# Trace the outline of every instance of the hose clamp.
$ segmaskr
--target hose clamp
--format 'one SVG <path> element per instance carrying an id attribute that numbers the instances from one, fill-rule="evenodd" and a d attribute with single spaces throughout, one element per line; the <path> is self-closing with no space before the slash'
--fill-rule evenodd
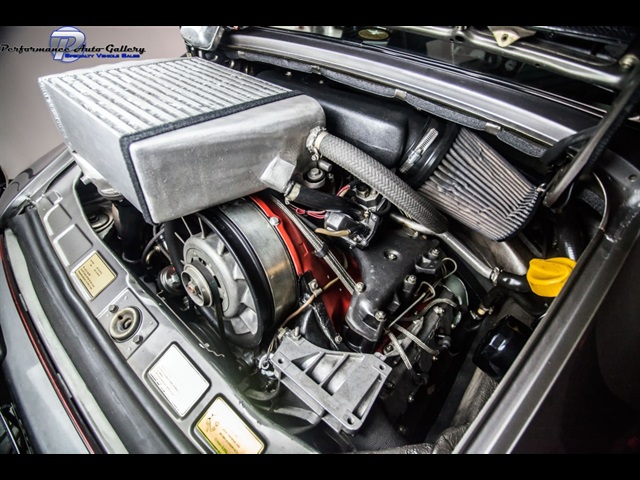
<path id="1" fill-rule="evenodd" d="M 490 281 L 495 285 L 497 285 L 497 281 L 499 276 L 502 271 L 500 268 L 496 267 L 492 270 L 490 277 Z"/>
<path id="2" fill-rule="evenodd" d="M 311 152 L 313 160 L 317 161 L 321 158 L 320 147 L 321 142 L 328 133 L 324 127 L 314 127 L 311 131 L 307 139 L 306 144 L 307 149 Z"/>

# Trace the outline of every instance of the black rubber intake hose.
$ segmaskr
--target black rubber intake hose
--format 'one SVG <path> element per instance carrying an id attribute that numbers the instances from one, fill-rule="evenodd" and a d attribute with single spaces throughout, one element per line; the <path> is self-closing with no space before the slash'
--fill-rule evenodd
<path id="1" fill-rule="evenodd" d="M 564 209 L 555 226 L 555 232 L 558 254 L 571 259 L 577 261 L 584 250 L 585 246 L 585 242 L 579 222 L 579 216 L 574 208 Z"/>
<path id="2" fill-rule="evenodd" d="M 527 280 L 525 275 L 518 275 L 504 271 L 499 273 L 496 279 L 495 284 L 513 291 L 521 292 L 526 293 L 531 291 L 531 288 Z"/>
<path id="3" fill-rule="evenodd" d="M 312 153 L 318 153 L 330 160 L 376 190 L 384 197 L 408 216 L 436 234 L 445 233 L 448 228 L 447 219 L 427 199 L 414 190 L 396 175 L 376 160 L 358 148 L 318 127 L 312 130 L 307 140 L 307 146 Z"/>

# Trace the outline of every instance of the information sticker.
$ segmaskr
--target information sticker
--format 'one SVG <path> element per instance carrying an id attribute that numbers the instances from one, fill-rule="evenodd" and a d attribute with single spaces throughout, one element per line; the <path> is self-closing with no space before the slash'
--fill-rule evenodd
<path id="1" fill-rule="evenodd" d="M 249 427 L 246 423 L 221 397 L 217 397 L 207 410 L 201 419 L 197 422 L 197 427 L 217 453 L 228 454 L 258 454 L 263 452 L 265 445 L 260 439 Z"/>
<path id="2" fill-rule="evenodd" d="M 208 382 L 192 364 L 177 346 L 173 344 L 150 369 L 148 375 L 158 389 L 177 413 L 183 418 L 199 399 L 209 386 Z"/>
<path id="3" fill-rule="evenodd" d="M 98 252 L 94 252 L 91 256 L 78 267 L 73 273 L 85 288 L 93 300 L 101 292 L 116 279 L 116 275 L 109 267 Z"/>

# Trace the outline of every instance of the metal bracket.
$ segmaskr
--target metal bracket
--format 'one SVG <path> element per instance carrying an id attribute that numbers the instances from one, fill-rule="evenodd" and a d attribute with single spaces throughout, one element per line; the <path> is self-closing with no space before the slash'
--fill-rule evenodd
<path id="1" fill-rule="evenodd" d="M 535 35 L 535 31 L 515 26 L 487 26 L 492 33 L 497 43 L 501 47 L 506 47 L 521 39 Z"/>
<path id="2" fill-rule="evenodd" d="M 180 26 L 180 33 L 186 44 L 198 49 L 208 51 L 212 51 L 216 49 L 224 32 L 224 28 L 221 26 Z"/>
<path id="3" fill-rule="evenodd" d="M 305 403 L 316 416 L 321 418 L 336 432 L 346 431 L 352 433 L 360 428 L 392 369 L 375 355 L 326 350 L 315 345 L 289 330 L 283 337 L 281 345 L 274 353 L 270 360 L 275 370 L 280 373 L 282 383 Z"/>

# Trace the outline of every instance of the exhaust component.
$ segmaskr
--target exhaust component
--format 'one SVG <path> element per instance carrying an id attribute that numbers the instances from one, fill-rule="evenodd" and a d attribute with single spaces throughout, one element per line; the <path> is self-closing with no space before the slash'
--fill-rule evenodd
<path id="1" fill-rule="evenodd" d="M 312 128 L 325 125 L 324 113 L 319 103 L 310 97 L 197 57 L 148 61 L 134 61 L 74 71 L 40 78 L 39 83 L 59 130 L 86 176 L 105 194 L 113 195 L 121 194 L 143 213 L 147 221 L 161 223 L 271 187 L 282 190 L 294 174 L 305 169 L 311 161 L 305 149 L 305 139 Z"/>

